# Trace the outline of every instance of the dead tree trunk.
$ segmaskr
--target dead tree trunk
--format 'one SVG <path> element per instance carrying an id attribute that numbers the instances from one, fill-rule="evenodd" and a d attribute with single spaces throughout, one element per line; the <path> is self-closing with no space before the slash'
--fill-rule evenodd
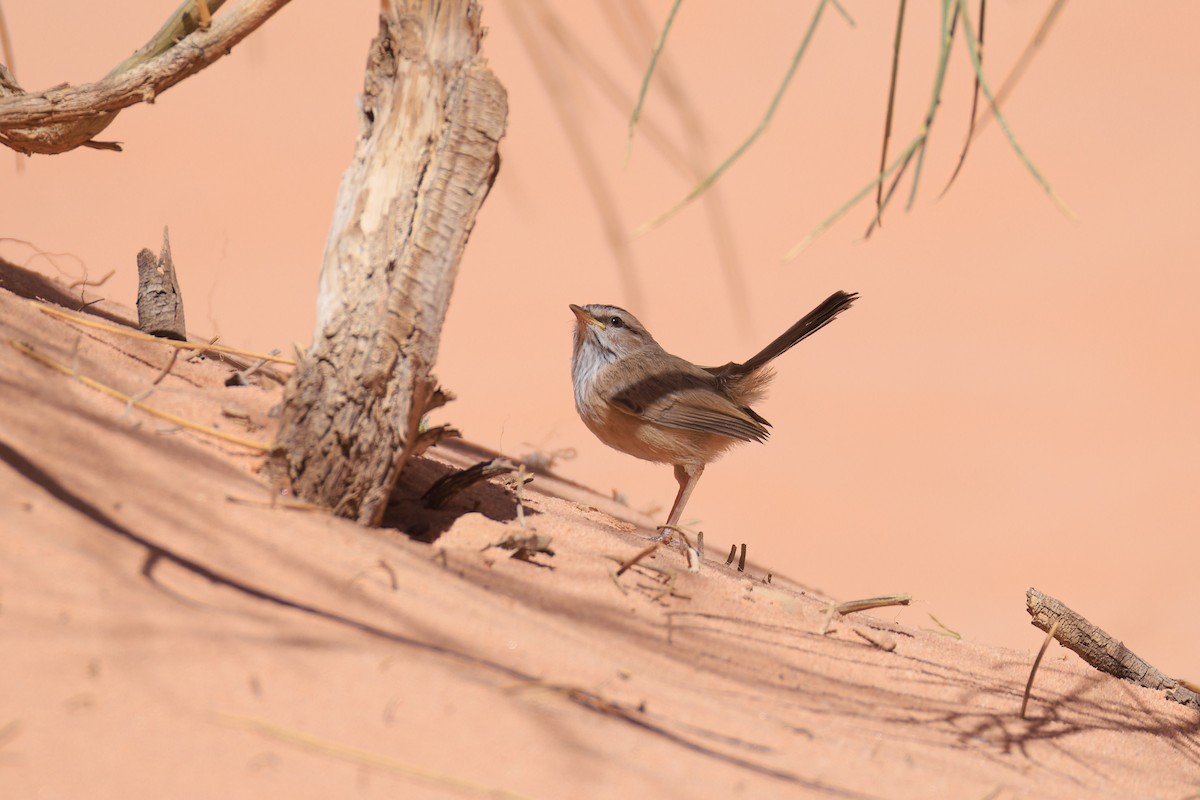
<path id="1" fill-rule="evenodd" d="M 497 145 L 506 128 L 506 93 L 480 55 L 480 8 L 477 0 L 384 0 L 379 32 L 370 49 L 362 100 L 360 133 L 353 161 L 342 180 L 321 273 L 314 344 L 288 384 L 277 444 L 297 495 L 366 524 L 378 524 L 403 463 L 413 449 L 417 422 L 433 396 L 431 370 L 435 361 L 441 329 L 465 244 L 498 167 Z"/>

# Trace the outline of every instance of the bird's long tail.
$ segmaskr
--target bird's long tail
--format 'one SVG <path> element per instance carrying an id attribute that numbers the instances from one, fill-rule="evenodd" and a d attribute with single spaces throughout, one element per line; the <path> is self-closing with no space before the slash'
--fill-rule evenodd
<path id="1" fill-rule="evenodd" d="M 821 329 L 832 321 L 858 298 L 858 294 L 839 291 L 834 293 L 750 359 L 739 365 L 731 365 L 726 368 L 730 377 L 752 373 L 788 350 L 799 342 Z"/>

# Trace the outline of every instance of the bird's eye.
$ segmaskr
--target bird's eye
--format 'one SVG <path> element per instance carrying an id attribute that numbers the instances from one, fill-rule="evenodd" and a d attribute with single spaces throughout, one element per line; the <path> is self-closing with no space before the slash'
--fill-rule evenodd
<path id="1" fill-rule="evenodd" d="M 623 320 L 618 316 L 611 316 L 608 322 L 609 326 L 617 328 L 623 327 Z"/>

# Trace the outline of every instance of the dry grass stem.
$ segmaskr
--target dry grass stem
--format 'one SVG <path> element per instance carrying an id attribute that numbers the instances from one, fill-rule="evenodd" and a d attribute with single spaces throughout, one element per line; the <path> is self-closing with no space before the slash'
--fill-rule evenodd
<path id="1" fill-rule="evenodd" d="M 109 271 L 105 276 L 95 281 L 91 280 L 86 276 L 80 279 L 74 281 L 67 285 L 67 289 L 73 289 L 79 287 L 100 287 L 110 279 L 115 273 L 115 269 Z"/>
<path id="2" fill-rule="evenodd" d="M 149 414 L 184 428 L 213 437 L 217 439 L 261 452 L 265 452 L 269 449 L 266 444 L 234 436 L 145 404 L 136 398 L 79 373 L 74 369 L 40 352 L 26 344 L 10 338 L 9 344 L 25 355 L 49 367 L 74 378 L 85 385 L 133 406 Z"/>
<path id="3" fill-rule="evenodd" d="M 219 712 L 215 720 L 220 724 L 265 736 L 271 739 L 325 755 L 339 760 L 389 772 L 468 794 L 496 798 L 520 798 L 523 796 L 504 790 L 473 783 L 453 776 L 438 773 L 398 761 L 370 751 L 360 749 L 340 742 L 324 739 L 258 718 Z"/>
<path id="4" fill-rule="evenodd" d="M 960 633 L 949 628 L 930 612 L 929 617 L 939 628 L 939 630 L 924 628 L 923 630 L 929 631 L 941 635 L 958 640 L 961 640 L 962 637 Z"/>
<path id="5" fill-rule="evenodd" d="M 227 346 L 212 344 L 199 344 L 195 342 L 184 342 L 161 338 L 128 328 L 96 321 L 52 306 L 30 301 L 43 313 L 81 325 L 138 340 L 154 342 L 179 349 L 208 351 L 235 355 L 293 366 L 297 363 L 293 360 L 274 355 L 257 353 Z"/>
<path id="6" fill-rule="evenodd" d="M 1025 719 L 1028 702 L 1030 698 L 1032 687 L 1036 673 L 1045 654 L 1058 629 L 1059 623 L 1057 619 L 1051 626 L 1032 665 L 1025 689 L 1019 715 L 1020 719 Z"/>
<path id="7" fill-rule="evenodd" d="M 894 595 L 883 596 L 840 603 L 836 607 L 837 614 L 846 615 L 876 608 L 903 605 L 910 605 L 912 598 L 911 594 L 902 593 Z"/>

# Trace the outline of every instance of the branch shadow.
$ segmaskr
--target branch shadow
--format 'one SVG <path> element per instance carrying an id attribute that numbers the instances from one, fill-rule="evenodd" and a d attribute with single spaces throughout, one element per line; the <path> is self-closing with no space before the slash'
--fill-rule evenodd
<path id="1" fill-rule="evenodd" d="M 433 543 L 452 526 L 459 517 L 469 513 L 480 513 L 492 520 L 503 523 L 515 520 L 518 515 L 518 502 L 513 491 L 490 480 L 478 483 L 457 494 L 441 508 L 432 508 L 423 497 L 436 481 L 460 470 L 427 457 L 421 457 L 408 461 L 390 497 L 381 523 L 383 528 L 391 528 L 401 531 L 415 541 Z M 525 514 L 537 513 L 533 509 L 525 508 Z"/>
<path id="2" fill-rule="evenodd" d="M 39 301 L 76 311 L 83 311 L 118 325 L 130 325 L 129 320 L 111 312 L 91 305 L 81 300 L 81 297 L 70 293 L 68 289 L 54 279 L 32 270 L 22 267 L 0 258 L 0 288 L 27 299 Z"/>

